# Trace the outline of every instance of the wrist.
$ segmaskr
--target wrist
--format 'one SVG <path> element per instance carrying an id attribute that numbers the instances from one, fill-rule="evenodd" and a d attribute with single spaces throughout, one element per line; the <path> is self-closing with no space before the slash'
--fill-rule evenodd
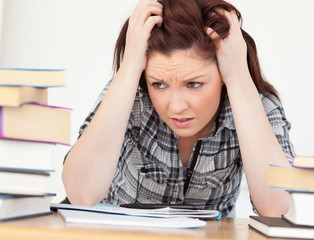
<path id="1" fill-rule="evenodd" d="M 249 71 L 248 67 L 238 67 L 236 71 L 234 71 L 227 75 L 223 76 L 222 77 L 223 81 L 225 84 L 228 91 L 233 89 L 236 88 L 242 88 L 243 86 L 247 86 L 251 84 L 252 83 L 254 84 L 253 80 Z"/>
<path id="2" fill-rule="evenodd" d="M 119 70 L 118 71 L 119 75 L 124 75 L 126 78 L 131 79 L 136 79 L 137 81 L 138 82 L 144 69 L 141 67 L 139 67 L 139 63 L 138 65 L 134 60 L 134 62 L 125 60 L 125 61 L 122 62 Z"/>

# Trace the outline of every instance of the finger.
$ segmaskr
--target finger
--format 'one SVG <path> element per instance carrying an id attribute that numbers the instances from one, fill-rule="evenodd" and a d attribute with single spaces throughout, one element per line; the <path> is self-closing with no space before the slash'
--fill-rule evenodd
<path id="1" fill-rule="evenodd" d="M 157 25 L 159 28 L 162 24 L 162 22 L 163 20 L 161 16 L 150 16 L 147 20 L 144 25 L 144 28 L 146 28 L 146 31 L 150 33 L 154 27 L 155 26 Z"/>
<path id="2" fill-rule="evenodd" d="M 140 8 L 135 12 L 134 11 L 133 18 L 134 22 L 136 22 L 140 23 L 144 25 L 148 18 L 153 15 L 158 16 L 162 16 L 162 7 L 158 6 L 151 4 L 153 5 L 145 5 Z"/>
<path id="3" fill-rule="evenodd" d="M 163 5 L 159 2 L 156 0 L 140 0 L 136 6 L 134 10 L 134 11 L 140 8 L 145 5 L 149 5 L 160 6 L 162 7 Z"/>
<path id="4" fill-rule="evenodd" d="M 215 8 L 214 11 L 215 13 L 220 15 L 224 16 L 227 11 L 228 13 L 228 11 L 222 8 Z"/>
<path id="5" fill-rule="evenodd" d="M 142 12 L 144 8 L 148 6 L 153 7 L 158 7 L 162 9 L 163 7 L 163 5 L 159 2 L 156 0 L 143 0 L 139 2 L 135 8 L 133 12 L 133 13 L 138 12 Z"/>
<path id="6" fill-rule="evenodd" d="M 229 13 L 233 21 L 238 22 L 239 22 L 239 19 L 236 11 L 234 10 L 230 11 Z"/>
<path id="7" fill-rule="evenodd" d="M 226 10 L 221 8 L 217 8 L 216 10 L 215 8 L 215 12 L 225 17 L 227 20 L 229 24 L 230 28 L 230 30 L 233 30 L 235 25 L 236 26 L 239 28 L 241 27 L 241 25 L 239 19 L 235 10 L 231 10 L 230 12 Z"/>
<path id="8" fill-rule="evenodd" d="M 218 47 L 219 47 L 222 41 L 218 33 L 211 28 L 209 27 L 205 27 L 205 29 L 204 29 L 206 34 L 212 39 L 210 40 L 213 40 L 217 48 Z"/>
<path id="9" fill-rule="evenodd" d="M 234 26 L 240 27 L 240 22 L 237 15 L 236 11 L 232 10 L 233 11 L 227 12 L 225 14 L 226 18 L 227 18 L 229 23 L 231 27 Z"/>
<path id="10" fill-rule="evenodd" d="M 205 27 L 205 31 L 208 36 L 213 40 L 215 40 L 220 39 L 219 35 L 211 28 L 209 27 Z"/>

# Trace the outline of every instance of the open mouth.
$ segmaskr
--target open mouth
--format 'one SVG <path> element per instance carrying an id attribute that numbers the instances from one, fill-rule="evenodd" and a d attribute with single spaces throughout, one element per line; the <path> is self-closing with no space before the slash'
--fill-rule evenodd
<path id="1" fill-rule="evenodd" d="M 179 128 L 184 128 L 188 126 L 192 123 L 193 119 L 194 118 L 172 118 L 172 120 L 175 126 Z"/>

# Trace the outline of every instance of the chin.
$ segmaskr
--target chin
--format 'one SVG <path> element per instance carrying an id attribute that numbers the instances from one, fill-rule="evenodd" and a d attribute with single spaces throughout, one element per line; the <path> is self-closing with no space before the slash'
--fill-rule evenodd
<path id="1" fill-rule="evenodd" d="M 172 129 L 177 136 L 181 138 L 196 138 L 198 139 L 205 136 L 209 133 L 209 130 L 204 131 L 204 129 L 176 129 L 178 128 L 174 129 L 172 127 Z"/>
<path id="2" fill-rule="evenodd" d="M 180 131 L 176 130 L 173 130 L 177 136 L 183 138 L 193 137 L 197 134 L 194 132 L 193 132 L 185 130 L 178 130 Z"/>

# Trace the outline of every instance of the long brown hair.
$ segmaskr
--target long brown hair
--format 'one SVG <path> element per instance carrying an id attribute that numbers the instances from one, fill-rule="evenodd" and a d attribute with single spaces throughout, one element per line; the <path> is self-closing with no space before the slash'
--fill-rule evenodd
<path id="1" fill-rule="evenodd" d="M 234 10 L 237 14 L 239 21 L 242 22 L 241 13 L 232 5 L 222 0 L 158 0 L 163 6 L 163 22 L 161 27 L 156 27 L 152 30 L 150 38 L 148 42 L 147 56 L 154 51 L 168 55 L 175 50 L 186 50 L 192 48 L 196 50 L 199 55 L 205 58 L 211 58 L 215 57 L 215 44 L 207 35 L 204 31 L 205 25 L 216 31 L 222 39 L 226 38 L 229 33 L 229 24 L 227 19 L 216 10 L 219 9 L 224 9 L 228 11 Z M 261 71 L 257 53 L 256 45 L 253 38 L 245 31 L 241 28 L 247 47 L 247 60 L 250 73 L 254 83 L 259 93 L 266 95 L 272 94 L 279 100 L 278 94 L 274 87 L 263 78 Z M 128 19 L 123 26 L 116 43 L 114 54 L 114 70 L 118 71 L 124 53 L 126 38 L 126 34 L 128 26 Z M 140 86 L 145 90 L 147 90 L 145 75 L 143 72 L 140 81 Z M 223 88 L 222 96 L 226 94 L 226 90 Z"/>

